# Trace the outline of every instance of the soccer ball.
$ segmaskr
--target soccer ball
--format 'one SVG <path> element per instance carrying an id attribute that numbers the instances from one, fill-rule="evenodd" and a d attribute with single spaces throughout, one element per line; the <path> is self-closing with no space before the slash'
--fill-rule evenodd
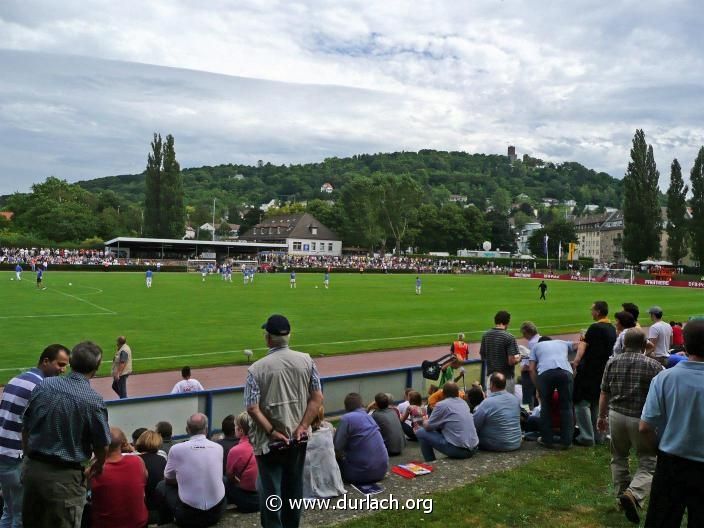
<path id="1" fill-rule="evenodd" d="M 68 285 L 71 286 L 72 286 L 72 283 L 69 282 Z"/>
<path id="2" fill-rule="evenodd" d="M 318 286 L 316 284 L 315 288 L 318 289 Z"/>
<path id="3" fill-rule="evenodd" d="M 10 280 L 13 281 L 14 281 L 14 278 L 11 277 Z"/>

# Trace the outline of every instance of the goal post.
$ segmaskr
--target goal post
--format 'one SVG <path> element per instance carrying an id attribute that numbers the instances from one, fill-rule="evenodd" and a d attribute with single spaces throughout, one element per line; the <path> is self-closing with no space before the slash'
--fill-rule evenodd
<path id="1" fill-rule="evenodd" d="M 216 259 L 189 259 L 187 262 L 187 272 L 199 272 L 203 266 L 215 268 L 217 265 Z"/>
<path id="2" fill-rule="evenodd" d="M 589 282 L 611 283 L 624 284 L 634 284 L 634 271 L 631 269 L 620 269 L 598 268 L 589 268 Z"/>

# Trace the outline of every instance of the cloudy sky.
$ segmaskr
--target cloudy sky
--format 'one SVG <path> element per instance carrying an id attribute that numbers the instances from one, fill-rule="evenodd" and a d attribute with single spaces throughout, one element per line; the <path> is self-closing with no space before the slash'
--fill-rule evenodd
<path id="1" fill-rule="evenodd" d="M 575 161 L 621 178 L 627 164 L 633 130 L 644 127 L 661 172 L 661 187 L 667 187 L 670 161 L 677 156 L 687 174 L 704 138 L 704 39 L 700 26 L 702 9 L 698 0 L 582 1 L 533 0 L 409 1 L 281 1 L 173 0 L 156 1 L 0 0 L 0 194 L 25 190 L 52 174 L 70 181 L 142 171 L 153 131 L 175 135 L 178 159 L 184 167 L 230 163 L 297 163 L 353 154 L 428 148 L 504 154 L 508 144 L 515 144 L 519 152 L 555 161 Z"/>

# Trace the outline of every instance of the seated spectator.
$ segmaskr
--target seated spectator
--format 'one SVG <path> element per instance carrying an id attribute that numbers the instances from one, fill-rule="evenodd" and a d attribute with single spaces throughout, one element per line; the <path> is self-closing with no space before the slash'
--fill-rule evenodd
<path id="1" fill-rule="evenodd" d="M 162 450 L 168 455 L 170 449 L 173 445 L 177 443 L 172 438 L 173 431 L 172 426 L 169 422 L 161 421 L 156 424 L 155 429 L 158 434 L 162 437 Z"/>
<path id="2" fill-rule="evenodd" d="M 183 379 L 175 384 L 170 394 L 188 393 L 206 390 L 204 388 L 198 380 L 191 377 L 191 369 L 188 365 L 182 368 L 181 373 Z"/>
<path id="3" fill-rule="evenodd" d="M 436 405 L 446 397 L 444 392 L 444 388 L 436 391 L 431 394 L 428 398 L 428 406 L 430 409 L 434 409 Z M 461 390 L 459 392 L 459 397 L 464 400 L 465 397 L 465 392 Z"/>
<path id="4" fill-rule="evenodd" d="M 502 373 L 494 372 L 490 377 L 490 390 L 489 397 L 476 407 L 473 416 L 474 424 L 478 434 L 480 449 L 492 451 L 512 451 L 520 448 L 522 437 L 520 423 L 520 401 L 512 394 L 506 392 L 506 378 Z"/>
<path id="5" fill-rule="evenodd" d="M 615 313 L 615 325 L 618 336 L 613 348 L 613 353 L 614 355 L 622 353 L 624 346 L 623 341 L 625 334 L 625 330 L 636 327 L 636 321 L 632 314 L 626 311 Z"/>
<path id="6" fill-rule="evenodd" d="M 409 394 L 415 390 L 413 388 L 407 387 L 404 391 L 404 401 L 398 404 L 397 408 L 399 415 L 403 415 L 410 404 L 409 398 Z M 409 419 L 408 426 L 412 425 L 411 424 Z"/>
<path id="7" fill-rule="evenodd" d="M 378 425 L 389 456 L 399 456 L 405 446 L 405 439 L 399 416 L 396 410 L 389 407 L 389 398 L 387 394 L 383 393 L 378 393 L 375 397 L 376 409 L 372 414 L 372 418 Z"/>
<path id="8" fill-rule="evenodd" d="M 223 447 L 223 474 L 225 474 L 228 454 L 231 448 L 239 443 L 239 439 L 236 434 L 236 427 L 234 415 L 228 415 L 222 420 L 221 427 L 223 437 L 215 442 L 219 444 Z"/>
<path id="9" fill-rule="evenodd" d="M 145 504 L 145 487 L 147 480 L 147 470 L 143 460 L 137 456 L 124 456 L 122 451 L 128 443 L 124 433 L 118 428 L 110 427 L 111 440 L 103 469 L 100 474 L 92 476 L 89 482 L 92 494 L 91 511 L 91 523 L 93 527 L 108 528 L 143 528 L 147 526 L 148 518 L 147 508 Z"/>
<path id="10" fill-rule="evenodd" d="M 256 484 L 258 474 L 257 463 L 249 437 L 250 423 L 248 414 L 244 411 L 235 419 L 235 433 L 238 443 L 231 447 L 228 454 L 225 473 L 226 479 L 225 489 L 228 503 L 236 505 L 239 511 L 245 513 L 259 512 L 259 497 Z"/>
<path id="11" fill-rule="evenodd" d="M 415 432 L 418 428 L 422 427 L 423 421 L 427 416 L 425 409 L 422 406 L 422 399 L 420 393 L 415 391 L 413 391 L 408 394 L 409 404 L 400 419 L 403 430 L 407 437 L 413 441 L 417 441 Z"/>
<path id="12" fill-rule="evenodd" d="M 476 408 L 486 397 L 481 385 L 478 381 L 472 383 L 470 388 L 466 394 L 466 400 L 472 414 Z"/>
<path id="13" fill-rule="evenodd" d="M 226 509 L 225 490 L 222 475 L 222 447 L 206 438 L 208 420 L 205 415 L 198 413 L 188 418 L 186 430 L 191 437 L 188 441 L 173 445 L 169 453 L 164 473 L 164 480 L 157 485 L 158 493 L 165 499 L 177 526 L 202 527 L 212 526 L 218 522 Z"/>
<path id="14" fill-rule="evenodd" d="M 383 479 L 388 468 L 388 454 L 379 428 L 373 418 L 367 414 L 362 404 L 361 396 L 356 393 L 350 393 L 345 398 L 344 403 L 346 414 L 342 417 L 338 428 L 334 436 L 334 443 L 336 454 L 338 458 L 343 479 L 352 484 L 361 484 L 374 483 Z"/>
<path id="15" fill-rule="evenodd" d="M 330 423 L 324 420 L 324 410 L 321 405 L 318 415 L 311 424 L 312 433 L 308 440 L 305 460 L 303 482 L 303 496 L 323 498 L 335 497 L 344 494 L 345 490 L 339 467 L 335 459 L 335 451 L 333 439 L 334 435 L 334 429 Z"/>
<path id="16" fill-rule="evenodd" d="M 447 382 L 443 388 L 445 398 L 437 404 L 432 414 L 423 424 L 423 428 L 419 428 L 416 433 L 424 459 L 429 462 L 436 459 L 434 450 L 437 450 L 451 458 L 468 458 L 474 455 L 478 446 L 478 439 L 474 424 L 472 415 L 466 402 L 459 397 L 460 390 L 455 382 Z"/>
<path id="17" fill-rule="evenodd" d="M 159 512 L 161 505 L 160 497 L 156 494 L 156 488 L 159 482 L 163 481 L 166 462 L 166 457 L 161 449 L 162 445 L 162 437 L 155 431 L 146 430 L 136 441 L 135 448 L 144 462 L 147 470 L 147 480 L 145 488 L 145 495 L 146 505 L 149 512 L 149 516 L 150 522 L 156 522 L 159 517 Z"/>
<path id="18" fill-rule="evenodd" d="M 136 445 L 136 443 L 140 436 L 146 431 L 147 431 L 147 428 L 143 427 L 142 427 L 135 429 L 132 433 L 131 437 L 132 437 L 131 447 L 134 448 Z M 134 451 L 134 449 L 130 449 L 130 451 Z"/>

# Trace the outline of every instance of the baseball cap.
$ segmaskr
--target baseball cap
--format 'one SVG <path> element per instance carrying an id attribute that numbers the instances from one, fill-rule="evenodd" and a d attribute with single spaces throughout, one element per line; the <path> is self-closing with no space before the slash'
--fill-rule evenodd
<path id="1" fill-rule="evenodd" d="M 273 335 L 282 336 L 290 334 L 290 324 L 287 318 L 282 315 L 276 314 L 270 316 L 267 321 L 263 324 L 261 328 L 266 330 L 269 334 Z"/>
<path id="2" fill-rule="evenodd" d="M 663 312 L 662 308 L 658 306 L 653 306 L 649 308 L 648 312 L 649 314 L 653 314 L 658 316 L 662 316 Z"/>

